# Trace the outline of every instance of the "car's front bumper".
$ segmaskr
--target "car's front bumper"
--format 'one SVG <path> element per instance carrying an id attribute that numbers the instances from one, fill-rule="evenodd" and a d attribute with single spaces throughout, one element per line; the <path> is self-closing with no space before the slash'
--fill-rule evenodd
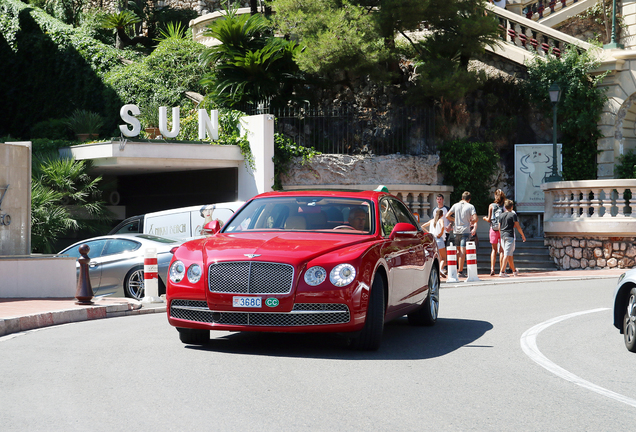
<path id="1" fill-rule="evenodd" d="M 177 327 L 192 328 L 203 328 L 213 330 L 240 331 L 287 332 L 344 332 L 360 330 L 361 326 L 354 323 L 348 305 L 336 303 L 296 303 L 291 311 L 287 312 L 219 311 L 210 310 L 206 301 L 173 299 L 168 310 L 168 317 L 170 324 Z"/>

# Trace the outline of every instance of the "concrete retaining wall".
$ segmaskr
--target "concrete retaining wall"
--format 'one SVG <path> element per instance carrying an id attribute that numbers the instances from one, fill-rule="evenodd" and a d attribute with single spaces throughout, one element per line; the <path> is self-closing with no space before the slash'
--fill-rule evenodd
<path id="1" fill-rule="evenodd" d="M 72 257 L 60 257 L 32 255 L 30 256 L 20 256 L 0 257 L 0 298 L 74 298 L 76 291 L 76 259 Z"/>

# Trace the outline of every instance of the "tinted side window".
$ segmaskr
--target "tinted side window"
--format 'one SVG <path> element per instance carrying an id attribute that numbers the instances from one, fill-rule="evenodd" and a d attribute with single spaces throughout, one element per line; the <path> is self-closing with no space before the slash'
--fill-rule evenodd
<path id="1" fill-rule="evenodd" d="M 394 208 L 399 222 L 403 222 L 412 224 L 419 229 L 419 225 L 416 221 L 412 214 L 406 207 L 402 202 L 395 200 L 391 200 L 391 204 L 392 204 Z"/>
<path id="2" fill-rule="evenodd" d="M 381 223 L 384 236 L 389 236 L 392 231 L 394 226 L 399 222 L 390 204 L 388 199 L 384 199 L 380 201 L 380 211 Z"/>
<path id="3" fill-rule="evenodd" d="M 90 249 L 87 255 L 91 258 L 96 258 L 102 256 L 102 255 L 107 239 L 102 239 L 98 240 L 91 241 L 77 245 L 70 249 L 64 252 L 64 255 L 68 255 L 76 258 L 80 258 L 79 248 L 81 245 L 86 244 L 88 245 Z"/>
<path id="4" fill-rule="evenodd" d="M 120 228 L 115 232 L 112 234 L 120 234 L 137 233 L 141 232 L 140 227 L 140 220 L 135 220 L 125 225 Z"/>
<path id="5" fill-rule="evenodd" d="M 103 256 L 116 254 L 126 252 L 137 250 L 141 245 L 140 243 L 129 240 L 121 239 L 113 239 L 108 242 L 105 252 L 104 251 Z"/>

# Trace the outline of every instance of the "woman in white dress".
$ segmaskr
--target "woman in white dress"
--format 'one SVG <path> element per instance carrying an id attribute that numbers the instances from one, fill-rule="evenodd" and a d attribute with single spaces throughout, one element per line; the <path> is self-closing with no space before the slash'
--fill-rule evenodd
<path id="1" fill-rule="evenodd" d="M 445 242 L 446 232 L 444 228 L 443 215 L 442 209 L 436 209 L 434 218 L 422 225 L 423 229 L 427 230 L 435 237 L 438 248 L 440 259 L 440 274 L 442 277 L 446 277 L 446 273 L 444 270 L 446 263 L 446 247 Z"/>

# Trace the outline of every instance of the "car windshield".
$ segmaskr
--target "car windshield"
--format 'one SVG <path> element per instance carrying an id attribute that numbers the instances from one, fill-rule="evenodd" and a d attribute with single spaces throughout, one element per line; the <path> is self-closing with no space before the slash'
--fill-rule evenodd
<path id="1" fill-rule="evenodd" d="M 223 233 L 232 233 L 250 231 L 313 231 L 354 234 L 369 234 L 375 231 L 373 204 L 368 200 L 349 198 L 298 196 L 291 197 L 276 197 L 256 199 L 252 201 L 229 223 L 223 229 Z"/>

